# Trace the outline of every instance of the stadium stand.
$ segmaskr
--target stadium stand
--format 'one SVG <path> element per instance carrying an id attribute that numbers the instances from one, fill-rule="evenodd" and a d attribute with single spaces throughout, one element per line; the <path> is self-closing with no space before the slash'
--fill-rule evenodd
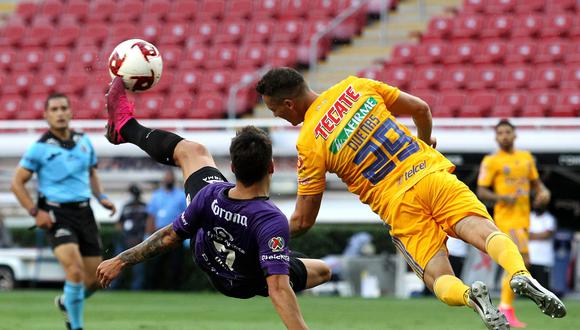
<path id="1" fill-rule="evenodd" d="M 275 1 L 269 0 L 208 0 L 186 1 L 156 0 L 44 0 L 40 1 L 24 0 L 19 2 L 0 32 L 0 68 L 7 78 L 0 92 L 2 104 L 10 104 L 13 113 L 32 111 L 29 102 L 16 102 L 32 95 L 47 94 L 61 88 L 64 82 L 66 92 L 83 101 L 81 104 L 94 104 L 94 94 L 104 91 L 109 80 L 106 65 L 109 53 L 120 41 L 132 38 L 141 38 L 155 43 L 163 55 L 165 69 L 162 84 L 154 90 L 154 98 L 167 101 L 157 104 L 164 107 L 175 104 L 175 96 L 188 92 L 199 108 L 197 112 L 188 116 L 199 118 L 223 118 L 226 113 L 226 100 L 229 87 L 264 65 L 280 65 L 295 66 L 308 64 L 310 57 L 310 38 L 355 1 L 349 0 L 320 0 L 314 1 L 292 0 Z M 367 10 L 372 11 L 377 9 L 376 3 L 362 9 L 338 27 L 330 38 L 345 43 L 362 31 L 367 19 Z M 236 112 L 240 116 L 250 112 L 256 102 L 256 95 L 251 90 L 242 90 Z M 173 90 L 175 79 L 191 79 L 192 75 L 210 77 L 207 84 L 189 80 L 187 88 L 179 87 Z M 317 57 L 323 59 L 330 51 L 330 40 L 323 39 Z M 101 117 L 89 105 L 89 110 L 83 110 L 80 119 Z M 145 118 L 157 118 L 161 114 L 156 111 L 144 111 Z M 152 97 L 138 96 L 136 101 L 141 105 Z M 161 116 L 166 119 L 169 113 L 182 113 L 177 109 Z M 2 117 L 14 118 L 14 114 L 6 113 Z"/>
<path id="2" fill-rule="evenodd" d="M 385 81 L 429 100 L 434 115 L 441 117 L 524 117 L 529 116 L 580 117 L 579 61 L 580 57 L 580 27 L 580 5 L 577 1 L 563 0 L 546 1 L 542 0 L 527 1 L 505 0 L 464 0 L 462 8 L 456 10 L 454 15 L 434 17 L 430 21 L 418 44 L 406 43 L 395 46 L 391 58 L 383 61 L 383 65 L 359 71 L 361 75 Z"/>

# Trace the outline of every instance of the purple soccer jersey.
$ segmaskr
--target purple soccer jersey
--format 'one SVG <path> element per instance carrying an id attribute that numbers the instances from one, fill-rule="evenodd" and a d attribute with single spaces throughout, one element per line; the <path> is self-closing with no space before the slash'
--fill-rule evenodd
<path id="1" fill-rule="evenodd" d="M 265 275 L 289 275 L 289 260 L 287 243 L 289 238 L 289 228 L 287 218 L 273 203 L 266 198 L 258 198 L 250 200 L 236 200 L 228 197 L 227 192 L 235 185 L 225 182 L 211 184 L 203 188 L 195 197 L 183 213 L 173 223 L 173 229 L 182 239 L 195 238 L 195 246 L 194 257 L 196 262 L 213 280 L 217 279 L 221 281 L 244 283 L 265 283 Z"/>

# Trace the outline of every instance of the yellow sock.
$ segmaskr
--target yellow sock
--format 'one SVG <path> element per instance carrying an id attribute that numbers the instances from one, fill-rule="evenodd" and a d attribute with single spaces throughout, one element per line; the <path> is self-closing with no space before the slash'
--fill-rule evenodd
<path id="1" fill-rule="evenodd" d="M 486 250 L 489 256 L 503 268 L 508 272 L 510 280 L 513 275 L 519 272 L 523 272 L 528 273 L 523 259 L 516 245 L 508 235 L 498 231 L 490 234 L 486 240 Z"/>
<path id="2" fill-rule="evenodd" d="M 433 286 L 434 292 L 437 297 L 443 302 L 448 305 L 453 306 L 468 306 L 468 295 L 466 294 L 470 288 L 463 283 L 460 279 L 454 276 L 450 275 L 444 275 L 437 278 Z"/>
<path id="3" fill-rule="evenodd" d="M 504 275 L 502 279 L 502 283 L 500 299 L 500 304 L 506 306 L 512 306 L 515 296 L 510 286 L 510 282 L 511 278 L 508 274 L 504 274 Z"/>

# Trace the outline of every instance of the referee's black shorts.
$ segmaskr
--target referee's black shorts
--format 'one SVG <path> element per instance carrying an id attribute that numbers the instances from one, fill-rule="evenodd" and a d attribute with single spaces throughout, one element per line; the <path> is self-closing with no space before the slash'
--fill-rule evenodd
<path id="1" fill-rule="evenodd" d="M 52 228 L 47 231 L 48 239 L 53 249 L 60 245 L 68 243 L 73 243 L 78 244 L 82 256 L 90 257 L 91 256 L 102 256 L 102 244 L 99 232 L 99 228 L 94 216 L 92 209 L 87 200 L 86 205 L 72 206 L 57 206 L 45 205 L 54 223 Z"/>

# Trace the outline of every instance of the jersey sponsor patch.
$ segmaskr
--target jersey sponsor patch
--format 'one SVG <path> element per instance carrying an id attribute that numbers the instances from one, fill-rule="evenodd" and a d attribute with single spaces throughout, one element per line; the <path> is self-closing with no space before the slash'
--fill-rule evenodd
<path id="1" fill-rule="evenodd" d="M 364 103 L 354 114 L 351 118 L 346 124 L 344 128 L 338 134 L 335 140 L 331 143 L 330 147 L 330 151 L 334 154 L 338 153 L 342 147 L 359 126 L 369 112 L 373 110 L 378 103 L 373 97 L 369 97 Z M 378 125 L 378 119 L 373 121 L 363 123 L 364 128 L 366 128 L 371 131 Z M 368 135 L 371 132 L 367 132 Z"/>
<path id="2" fill-rule="evenodd" d="M 284 246 L 284 239 L 281 237 L 274 237 L 269 240 L 268 245 L 272 252 L 279 252 L 283 250 Z"/>

